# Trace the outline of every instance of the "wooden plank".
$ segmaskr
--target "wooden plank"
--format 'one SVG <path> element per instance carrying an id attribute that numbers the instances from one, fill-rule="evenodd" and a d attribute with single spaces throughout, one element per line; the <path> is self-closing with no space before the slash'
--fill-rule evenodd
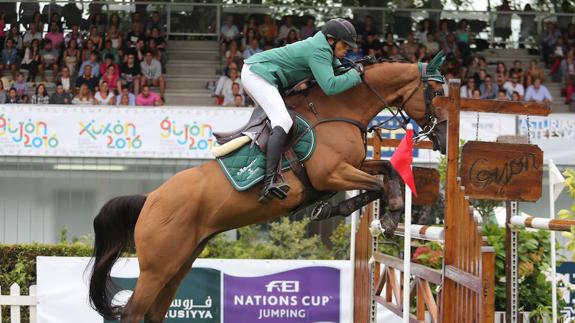
<path id="1" fill-rule="evenodd" d="M 495 259 L 495 248 L 488 246 L 484 246 L 481 248 L 482 258 L 482 277 L 483 291 L 480 305 L 481 309 L 480 313 L 481 317 L 481 322 L 486 323 L 494 323 L 495 317 L 495 313 L 493 310 L 495 307 L 495 266 L 496 268 Z"/>
<path id="2" fill-rule="evenodd" d="M 442 275 L 441 271 L 424 266 L 416 263 L 411 263 L 411 274 L 415 276 L 430 282 L 434 284 L 441 284 L 442 280 Z M 403 270 L 403 260 L 398 258 L 397 258 L 377 252 L 373 254 L 375 261 L 379 262 L 387 266 L 398 270 L 402 272 Z"/>
<path id="3" fill-rule="evenodd" d="M 11 323 L 20 323 L 21 321 L 21 313 L 20 306 L 18 305 L 14 305 L 14 301 L 12 301 L 11 304 L 10 308 L 11 316 L 10 314 Z M 11 285 L 10 290 L 10 296 L 14 297 L 15 298 L 19 297 L 21 292 L 20 287 L 18 284 L 15 283 Z"/>
<path id="4" fill-rule="evenodd" d="M 505 101 L 480 99 L 460 98 L 460 111 L 466 111 L 483 112 L 505 114 L 548 116 L 551 112 L 550 106 L 547 104 L 531 102 L 513 101 Z M 451 102 L 448 97 L 435 97 L 433 100 L 433 106 L 448 106 Z"/>
<path id="5" fill-rule="evenodd" d="M 444 271 L 445 277 L 451 280 L 456 282 L 460 285 L 479 294 L 483 292 L 482 289 L 482 283 L 481 278 L 468 273 L 460 269 L 450 265 L 444 267 Z"/>
<path id="6" fill-rule="evenodd" d="M 535 202 L 541 197 L 543 173 L 543 151 L 536 145 L 513 144 L 473 141 L 465 143 L 462 151 L 461 166 L 462 183 L 466 188 L 466 194 L 473 198 L 480 199 L 526 201 Z"/>
<path id="7" fill-rule="evenodd" d="M 421 281 L 420 279 L 419 284 L 419 288 L 423 298 L 431 317 L 432 321 L 432 322 L 437 323 L 438 321 L 438 308 L 434 298 L 433 299 L 433 294 L 427 281 Z"/>
<path id="8" fill-rule="evenodd" d="M 440 175 L 437 169 L 428 168 L 424 167 L 413 167 L 413 172 L 415 184 L 417 192 L 417 196 L 413 196 L 412 204 L 417 205 L 433 205 L 437 200 L 439 195 L 440 181 Z"/>
<path id="9" fill-rule="evenodd" d="M 30 297 L 34 299 L 34 304 L 29 306 L 30 323 L 36 323 L 37 321 L 37 310 L 36 301 L 37 293 L 37 289 L 36 285 L 32 285 L 29 289 L 29 293 Z"/>
<path id="10" fill-rule="evenodd" d="M 382 300 L 383 299 L 376 298 L 379 303 L 387 309 L 389 310 L 395 314 L 400 317 L 403 317 L 403 308 L 398 305 L 390 303 L 385 302 L 381 302 Z M 412 314 L 410 314 L 410 323 L 425 323 L 425 321 L 420 321 Z"/>

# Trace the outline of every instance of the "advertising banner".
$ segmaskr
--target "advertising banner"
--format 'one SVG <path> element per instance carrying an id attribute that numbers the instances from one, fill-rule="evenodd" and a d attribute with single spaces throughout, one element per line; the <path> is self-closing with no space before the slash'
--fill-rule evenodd
<path id="1" fill-rule="evenodd" d="M 575 164 L 575 114 L 552 114 L 547 117 L 528 117 L 523 116 L 518 118 L 518 130 L 519 134 L 524 135 L 530 134 L 532 143 L 539 145 L 544 152 L 544 157 L 545 161 L 552 159 L 556 164 L 565 165 L 571 165 Z"/>
<path id="2" fill-rule="evenodd" d="M 184 322 L 194 322 L 227 323 L 250 322 L 274 323 L 287 322 L 346 323 L 351 322 L 351 267 L 349 261 L 304 261 L 282 260 L 231 260 L 199 259 L 183 281 L 168 311 L 165 322 L 171 323 Z M 96 323 L 108 323 L 90 307 L 88 299 L 89 258 L 69 257 L 37 257 L 38 323 L 65 323 L 69 322 Z M 113 296 L 113 304 L 125 304 L 134 289 L 139 272 L 137 260 L 133 258 L 122 258 L 117 262 L 112 271 L 113 280 L 120 290 Z"/>

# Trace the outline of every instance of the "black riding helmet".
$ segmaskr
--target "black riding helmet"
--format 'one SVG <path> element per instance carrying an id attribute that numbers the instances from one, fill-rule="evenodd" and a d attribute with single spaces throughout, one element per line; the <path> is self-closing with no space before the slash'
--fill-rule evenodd
<path id="1" fill-rule="evenodd" d="M 357 34 L 354 26 L 348 21 L 342 18 L 337 18 L 329 20 L 322 28 L 322 33 L 327 37 L 333 37 L 336 41 L 340 40 L 344 42 L 352 48 L 357 48 L 356 40 Z"/>

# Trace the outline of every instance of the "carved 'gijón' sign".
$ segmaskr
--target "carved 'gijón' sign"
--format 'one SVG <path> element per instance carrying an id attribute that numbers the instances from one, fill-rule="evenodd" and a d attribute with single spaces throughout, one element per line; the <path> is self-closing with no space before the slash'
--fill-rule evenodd
<path id="1" fill-rule="evenodd" d="M 412 204 L 417 205 L 433 205 L 437 201 L 439 193 L 440 181 L 440 177 L 439 173 L 436 169 L 420 167 L 413 167 L 412 169 L 414 177 L 415 184 L 417 192 L 417 196 L 413 196 Z"/>
<path id="2" fill-rule="evenodd" d="M 461 170 L 462 184 L 465 188 L 465 194 L 476 199 L 506 200 L 535 202 L 540 198 L 542 187 L 543 153 L 537 145 L 497 143 L 491 142 L 470 141 L 466 143 L 463 148 L 461 160 Z"/>

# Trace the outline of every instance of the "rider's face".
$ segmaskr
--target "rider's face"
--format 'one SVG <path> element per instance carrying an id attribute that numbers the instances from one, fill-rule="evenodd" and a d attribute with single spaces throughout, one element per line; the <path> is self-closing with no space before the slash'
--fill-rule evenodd
<path id="1" fill-rule="evenodd" d="M 344 42 L 342 41 L 338 41 L 335 46 L 335 56 L 339 59 L 341 59 L 346 56 L 350 48 L 350 46 Z"/>

